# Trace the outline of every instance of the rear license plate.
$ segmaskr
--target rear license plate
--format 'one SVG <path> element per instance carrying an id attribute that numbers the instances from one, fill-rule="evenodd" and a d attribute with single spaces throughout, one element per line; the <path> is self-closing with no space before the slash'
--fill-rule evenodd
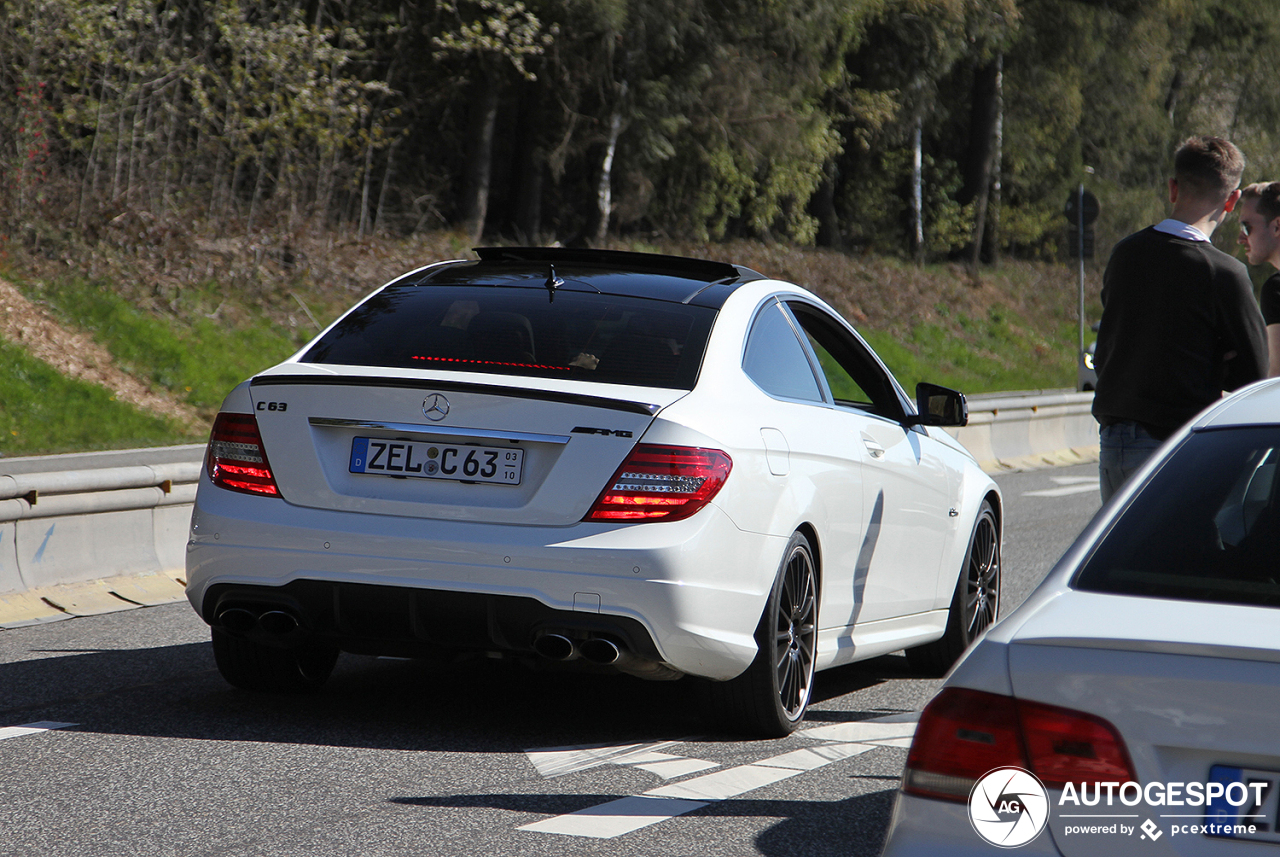
<path id="1" fill-rule="evenodd" d="M 1211 836 L 1269 842 L 1280 844 L 1280 832 L 1276 831 L 1280 805 L 1280 772 L 1249 769 L 1224 765 L 1214 765 L 1210 771 L 1209 782 L 1220 783 L 1231 792 L 1230 797 L 1215 797 L 1210 803 L 1206 814 Z M 1244 787 L 1244 792 L 1232 787 L 1234 783 Z M 1251 825 L 1254 832 L 1247 832 Z"/>
<path id="2" fill-rule="evenodd" d="M 524 449 L 509 447 L 501 448 L 380 438 L 355 437 L 352 444 L 349 471 L 354 473 L 516 485 L 520 484 Z"/>

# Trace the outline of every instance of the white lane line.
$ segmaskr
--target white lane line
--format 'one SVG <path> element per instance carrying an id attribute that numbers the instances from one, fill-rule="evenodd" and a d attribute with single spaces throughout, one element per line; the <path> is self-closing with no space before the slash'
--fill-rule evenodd
<path id="1" fill-rule="evenodd" d="M 1036 491 L 1025 492 L 1022 496 L 1027 497 L 1038 497 L 1053 498 L 1100 491 L 1099 484 L 1096 480 L 1093 484 L 1071 486 L 1054 489 L 1048 489 Z"/>
<path id="2" fill-rule="evenodd" d="M 633 765 L 635 767 L 657 775 L 665 779 L 672 779 L 718 767 L 718 763 L 692 758 L 676 758 L 665 761 Z"/>
<path id="3" fill-rule="evenodd" d="M 820 767 L 874 749 L 870 744 L 827 744 L 789 752 L 751 764 L 743 765 L 660 787 L 594 807 L 524 825 L 517 829 L 526 831 L 606 839 L 613 838 L 697 810 L 713 802 L 729 799 Z"/>
<path id="4" fill-rule="evenodd" d="M 704 807 L 706 802 L 639 796 L 629 796 L 624 798 L 569 814 L 553 817 L 522 826 L 517 829 L 535 832 L 605 839 L 610 839 Z"/>
<path id="5" fill-rule="evenodd" d="M 908 741 L 915 734 L 916 722 L 853 721 L 802 730 L 795 734 L 799 737 L 832 742 L 855 742 L 867 744 L 891 746 L 901 746 L 896 742 L 904 739 Z"/>
<path id="6" fill-rule="evenodd" d="M 692 800 L 715 801 L 727 799 L 774 783 L 801 773 L 799 769 L 769 767 L 753 764 L 748 764 L 708 774 L 689 780 L 645 791 L 645 796 L 680 798 Z"/>
<path id="7" fill-rule="evenodd" d="M 756 762 L 755 765 L 770 767 L 792 768 L 806 771 L 821 767 L 833 761 L 841 760 L 870 751 L 874 747 L 869 744 L 830 744 L 797 750 L 789 753 Z"/>
<path id="8" fill-rule="evenodd" d="M 679 741 L 666 741 L 645 744 L 607 745 L 587 745 L 527 750 L 526 755 L 539 773 L 548 778 L 581 771 L 607 764 L 626 764 L 626 760 L 633 758 L 643 759 L 647 754 L 676 745 Z"/>
<path id="9" fill-rule="evenodd" d="M 0 727 L 0 740 L 8 739 L 41 732 L 66 728 L 79 725 L 75 723 L 48 721 L 40 721 L 22 725 L 7 727 Z"/>
<path id="10" fill-rule="evenodd" d="M 1084 476 L 1085 477 L 1051 477 L 1051 481 L 1062 487 L 1052 489 L 1048 489 L 1026 492 L 1021 496 L 1034 497 L 1060 497 L 1100 490 L 1099 489 L 1100 478 Z"/>

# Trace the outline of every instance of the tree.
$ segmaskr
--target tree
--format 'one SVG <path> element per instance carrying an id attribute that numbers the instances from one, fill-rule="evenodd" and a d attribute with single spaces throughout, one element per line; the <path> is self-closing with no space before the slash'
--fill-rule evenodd
<path id="1" fill-rule="evenodd" d="M 471 66 L 465 161 L 460 204 L 460 223 L 473 242 L 479 239 L 485 228 L 490 190 L 494 132 L 500 101 L 509 73 L 513 72 L 529 81 L 537 77 L 525 64 L 528 59 L 542 54 L 555 38 L 555 28 L 545 29 L 538 17 L 519 0 L 441 0 L 440 7 L 450 25 L 432 39 L 438 60 L 451 57 L 466 58 Z"/>

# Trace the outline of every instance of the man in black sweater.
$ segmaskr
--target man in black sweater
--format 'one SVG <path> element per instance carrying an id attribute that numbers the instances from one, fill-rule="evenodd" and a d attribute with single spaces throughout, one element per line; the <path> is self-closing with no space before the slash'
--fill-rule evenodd
<path id="1" fill-rule="evenodd" d="M 1240 199 L 1238 187 L 1245 159 L 1234 145 L 1219 137 L 1192 137 L 1175 154 L 1174 177 L 1168 182 L 1172 217 L 1125 238 L 1114 249 L 1105 272 L 1102 294 L 1103 309 L 1095 355 L 1098 378 L 1092 411 L 1100 426 L 1100 470 L 1102 499 L 1104 504 L 1169 436 L 1226 391 L 1260 379 L 1267 375 L 1267 357 L 1264 327 L 1244 264 L 1210 244 L 1210 236 Z"/>
<path id="2" fill-rule="evenodd" d="M 1280 376 L 1280 181 L 1254 183 L 1244 188 L 1238 209 L 1240 226 L 1238 243 L 1245 246 L 1248 265 L 1268 263 L 1277 269 L 1262 286 L 1260 297 L 1260 307 L 1265 324 L 1271 377 Z"/>

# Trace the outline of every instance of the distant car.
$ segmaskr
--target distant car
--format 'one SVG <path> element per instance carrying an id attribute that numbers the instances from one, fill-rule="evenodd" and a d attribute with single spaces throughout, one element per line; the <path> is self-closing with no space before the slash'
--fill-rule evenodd
<path id="1" fill-rule="evenodd" d="M 964 425 L 968 413 L 962 394 L 922 383 L 916 407 L 851 326 L 805 289 L 726 263 L 621 252 L 504 248 L 478 250 L 479 261 L 442 262 L 411 272 L 375 291 L 296 355 L 233 389 L 216 420 L 195 505 L 187 561 L 189 601 L 210 626 L 218 668 L 231 684 L 254 690 L 306 690 L 324 683 L 339 651 L 426 658 L 468 653 L 605 666 L 648 679 L 698 677 L 723 725 L 776 736 L 794 730 L 809 703 L 814 671 L 908 647 L 915 664 L 941 673 L 997 615 L 1003 506 L 997 486 L 940 426 Z"/>
<path id="2" fill-rule="evenodd" d="M 1277 736 L 1280 688 L 1280 381 L 1254 384 L 1214 405 L 1169 442 L 1095 518 L 1031 597 L 976 643 L 923 712 L 910 751 L 884 855 L 971 855 L 1001 853 L 1000 844 L 1020 844 L 1019 855 L 1273 855 L 1280 840 L 1280 740 Z M 1003 792 L 1031 795 L 1044 804 L 996 798 L 1018 768 L 1038 778 Z M 1013 839 L 994 844 L 979 832 Z"/>

